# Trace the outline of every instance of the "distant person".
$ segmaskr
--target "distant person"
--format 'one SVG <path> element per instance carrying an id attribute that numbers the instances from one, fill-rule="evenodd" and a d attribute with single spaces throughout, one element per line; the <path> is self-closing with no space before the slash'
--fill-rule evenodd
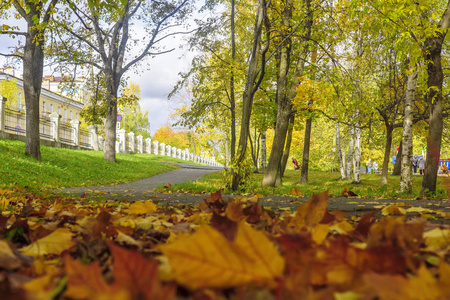
<path id="1" fill-rule="evenodd" d="M 379 172 L 378 171 L 378 166 L 376 162 L 373 162 L 373 168 L 375 173 Z"/>
<path id="2" fill-rule="evenodd" d="M 298 162 L 294 157 L 292 160 L 292 162 L 294 165 L 294 169 L 296 170 L 300 169 L 300 165 L 299 167 Z"/>
<path id="3" fill-rule="evenodd" d="M 420 175 L 423 175 L 424 173 L 425 165 L 425 161 L 424 156 L 420 156 L 418 162 L 418 164 Z"/>
<path id="4" fill-rule="evenodd" d="M 415 173 L 417 173 L 417 169 L 418 163 L 419 158 L 418 155 L 415 155 L 412 160 L 412 165 L 414 174 Z"/>
<path id="5" fill-rule="evenodd" d="M 366 164 L 367 170 L 367 174 L 370 174 L 371 170 L 371 162 L 370 157 Z"/>

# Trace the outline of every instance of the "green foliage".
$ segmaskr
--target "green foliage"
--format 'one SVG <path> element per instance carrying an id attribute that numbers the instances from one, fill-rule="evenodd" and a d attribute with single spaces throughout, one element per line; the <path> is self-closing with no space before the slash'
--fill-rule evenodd
<path id="1" fill-rule="evenodd" d="M 6 98 L 7 100 L 6 105 L 9 106 L 14 105 L 17 103 L 18 97 L 20 90 L 17 85 L 17 79 L 13 78 L 11 79 L 3 80 L 0 84 L 0 95 Z"/>

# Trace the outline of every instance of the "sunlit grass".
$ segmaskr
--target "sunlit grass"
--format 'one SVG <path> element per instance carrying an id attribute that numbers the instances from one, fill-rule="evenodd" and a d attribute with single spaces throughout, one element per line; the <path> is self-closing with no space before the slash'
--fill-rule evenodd
<path id="1" fill-rule="evenodd" d="M 21 142 L 0 139 L 0 157 L 2 164 L 0 171 L 0 186 L 5 187 L 15 186 L 20 187 L 27 187 L 33 190 L 43 190 L 51 188 L 104 185 L 136 181 L 163 172 L 176 169 L 176 166 L 162 162 L 186 162 L 171 157 L 146 154 L 123 154 L 119 153 L 115 156 L 118 162 L 114 163 L 104 160 L 102 151 L 92 151 L 63 149 L 41 146 L 41 163 L 25 155 L 25 144 Z"/>
<path id="2" fill-rule="evenodd" d="M 308 183 L 300 183 L 300 171 L 292 170 L 287 170 L 284 177 L 282 185 L 275 187 L 261 188 L 261 184 L 264 174 L 252 174 L 245 181 L 245 183 L 237 193 L 249 193 L 267 195 L 295 195 L 309 197 L 314 193 L 319 193 L 328 189 L 330 196 L 338 197 L 342 195 L 345 189 L 350 190 L 361 197 L 368 198 L 414 199 L 420 196 L 422 179 L 424 177 L 417 176 L 413 176 L 413 192 L 410 194 L 404 194 L 400 193 L 400 176 L 389 176 L 387 186 L 381 186 L 381 175 L 365 174 L 361 174 L 361 184 L 353 184 L 351 180 L 340 180 L 340 173 L 313 171 L 309 172 Z M 171 190 L 175 190 L 189 192 L 213 192 L 221 189 L 225 193 L 235 193 L 228 189 L 226 180 L 225 171 L 208 174 L 196 182 L 172 185 Z M 444 185 L 443 178 L 438 177 L 438 188 L 436 194 L 433 198 L 438 199 L 447 198 L 446 189 Z"/>

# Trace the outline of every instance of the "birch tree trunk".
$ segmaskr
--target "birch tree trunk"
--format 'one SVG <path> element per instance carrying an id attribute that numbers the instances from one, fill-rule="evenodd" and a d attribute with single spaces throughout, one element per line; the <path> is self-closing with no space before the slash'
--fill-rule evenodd
<path id="1" fill-rule="evenodd" d="M 402 166 L 400 186 L 400 191 L 404 193 L 412 193 L 412 161 L 413 139 L 413 112 L 415 96 L 415 90 L 417 82 L 417 69 L 415 68 L 409 76 L 408 74 L 406 95 L 405 104 L 405 113 L 403 125 L 402 154 Z"/>
<path id="2" fill-rule="evenodd" d="M 348 152 L 346 170 L 346 178 L 349 179 L 351 178 L 351 173 L 353 162 L 354 141 L 353 137 L 354 135 L 354 127 L 351 127 L 350 132 L 349 143 L 348 148 Z"/>
<path id="3" fill-rule="evenodd" d="M 360 177 L 360 173 L 361 149 L 361 131 L 359 121 L 359 110 L 356 117 L 357 121 L 355 125 L 355 153 L 354 158 L 355 156 L 354 162 L 355 160 L 354 169 L 354 178 L 353 183 L 357 184 L 361 183 Z"/>
<path id="4" fill-rule="evenodd" d="M 336 148 L 338 159 L 339 166 L 341 177 L 341 179 L 346 179 L 344 165 L 343 161 L 345 160 L 345 153 L 343 159 L 341 148 L 341 144 L 340 129 L 339 122 L 336 122 Z"/>
<path id="5" fill-rule="evenodd" d="M 266 132 L 262 132 L 261 135 L 261 167 L 264 171 L 267 167 L 267 153 L 266 148 L 267 150 L 266 143 Z"/>

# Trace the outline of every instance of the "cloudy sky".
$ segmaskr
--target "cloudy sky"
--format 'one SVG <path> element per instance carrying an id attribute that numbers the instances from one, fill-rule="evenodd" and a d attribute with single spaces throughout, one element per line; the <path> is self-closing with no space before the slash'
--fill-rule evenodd
<path id="1" fill-rule="evenodd" d="M 141 68 L 136 73 L 133 69 L 124 75 L 129 77 L 129 81 L 139 84 L 141 89 L 141 109 L 144 113 L 148 109 L 151 133 L 152 135 L 160 126 L 171 123 L 169 117 L 173 109 L 181 105 L 175 100 L 168 100 L 167 97 L 176 83 L 179 79 L 178 73 L 182 71 L 184 72 L 188 70 L 194 54 L 189 52 L 185 46 L 183 50 L 180 46 L 184 44 L 183 38 L 179 36 L 176 38 L 168 38 L 166 49 L 176 48 L 173 52 L 156 56 L 153 58 L 147 58 Z M 0 35 L 0 53 L 8 53 L 8 47 L 14 46 L 17 41 L 5 36 Z M 7 59 L 0 55 L 0 66 L 3 66 Z M 43 75 L 50 74 L 52 70 L 46 70 Z M 0 23 L 4 23 L 1 19 Z"/>

